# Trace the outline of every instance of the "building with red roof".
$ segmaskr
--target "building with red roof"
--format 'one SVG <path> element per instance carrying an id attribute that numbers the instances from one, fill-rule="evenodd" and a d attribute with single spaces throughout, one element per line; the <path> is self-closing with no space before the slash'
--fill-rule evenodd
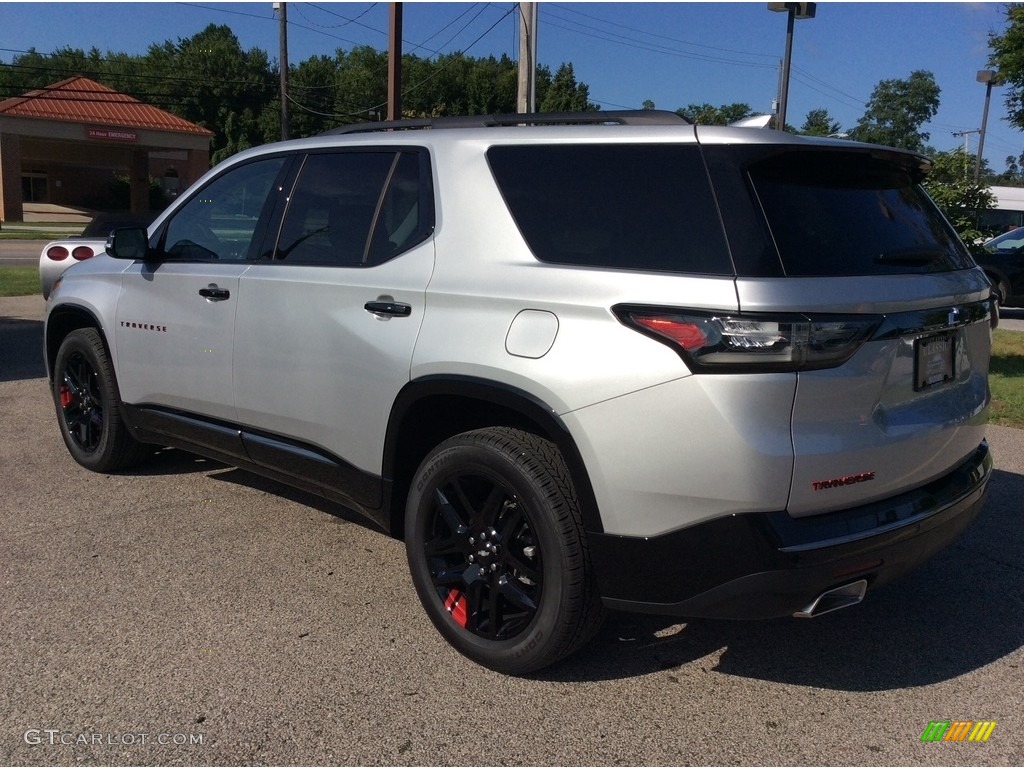
<path id="1" fill-rule="evenodd" d="M 92 209 L 103 208 L 112 182 L 118 177 L 128 177 L 131 189 L 131 213 L 143 216 L 149 211 L 149 180 L 154 177 L 171 197 L 186 188 L 208 169 L 211 131 L 84 77 L 75 77 L 0 102 L 0 221 L 21 221 L 25 202 L 42 202 Z"/>

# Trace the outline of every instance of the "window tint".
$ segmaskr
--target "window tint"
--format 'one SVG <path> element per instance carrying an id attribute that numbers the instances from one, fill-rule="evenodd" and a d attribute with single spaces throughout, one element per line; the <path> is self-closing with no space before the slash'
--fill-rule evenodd
<path id="1" fill-rule="evenodd" d="M 368 265 L 383 262 L 421 239 L 424 232 L 420 215 L 419 158 L 416 152 L 366 152 L 361 151 L 308 155 L 294 186 L 280 235 L 276 258 L 292 262 L 346 265 Z"/>
<path id="2" fill-rule="evenodd" d="M 733 270 L 708 179 L 698 147 L 691 145 L 604 145 L 548 146 L 492 146 L 487 156 L 501 192 L 526 241 L 538 259 L 548 262 L 627 269 L 712 274 L 733 274 Z"/>
<path id="3" fill-rule="evenodd" d="M 864 152 L 801 152 L 787 153 L 751 166 L 749 173 L 787 274 L 802 276 L 866 275 L 944 271 L 972 267 L 971 259 L 953 231 L 918 184 L 911 169 Z"/>
<path id="4" fill-rule="evenodd" d="M 170 259 L 238 261 L 248 258 L 256 226 L 270 191 L 285 161 L 283 156 L 256 161 L 231 169 L 208 184 L 170 219 L 163 238 L 165 256 Z"/>

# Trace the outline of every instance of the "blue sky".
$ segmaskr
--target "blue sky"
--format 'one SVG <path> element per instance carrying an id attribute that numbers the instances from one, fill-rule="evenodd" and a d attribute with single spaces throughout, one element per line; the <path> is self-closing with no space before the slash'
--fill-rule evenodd
<path id="1" fill-rule="evenodd" d="M 554 70 L 562 62 L 573 62 L 577 79 L 589 85 L 591 99 L 607 109 L 640 107 L 647 98 L 660 108 L 673 109 L 692 103 L 747 103 L 757 111 L 768 112 L 777 89 L 779 64 L 785 45 L 786 15 L 768 12 L 766 2 L 682 3 L 605 3 L 541 2 L 539 14 L 539 61 Z M 872 3 L 818 2 L 816 19 L 797 21 L 787 122 L 799 126 L 810 109 L 824 108 L 847 129 L 857 122 L 875 85 L 882 79 L 904 78 L 917 69 L 932 71 L 941 89 L 941 109 L 929 126 L 932 147 L 946 150 L 965 142 L 952 133 L 979 130 L 986 88 L 975 81 L 977 70 L 987 68 L 988 34 L 1006 26 L 1002 3 Z M 244 48 L 261 47 L 275 59 L 278 54 L 278 26 L 271 3 L 1 3 L 0 10 L 0 58 L 8 63 L 15 52 L 33 47 L 43 53 L 65 45 L 142 54 L 151 43 L 191 36 L 210 23 L 230 25 Z M 517 34 L 513 3 L 405 3 L 404 49 L 428 56 L 460 50 L 476 56 L 516 54 Z M 361 45 L 387 48 L 388 3 L 289 2 L 289 59 L 293 64 L 310 56 Z M 994 90 L 984 155 L 998 172 L 1004 168 L 1004 157 L 1024 152 L 1024 133 L 1006 124 L 1002 88 Z M 977 133 L 967 136 L 972 153 L 977 150 Z"/>

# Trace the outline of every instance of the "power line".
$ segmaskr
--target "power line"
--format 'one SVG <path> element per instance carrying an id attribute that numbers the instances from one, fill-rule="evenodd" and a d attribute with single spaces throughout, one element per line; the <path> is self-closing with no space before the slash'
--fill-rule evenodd
<path id="1" fill-rule="evenodd" d="M 387 105 L 387 101 L 349 113 L 327 113 L 318 111 L 308 107 L 296 101 L 289 94 L 288 98 L 301 109 L 320 116 L 338 119 L 361 117 L 371 112 L 378 111 Z M 403 98 L 426 83 L 439 75 L 458 61 L 458 57 L 453 57 L 452 60 L 439 67 L 429 75 L 418 82 L 402 90 Z M 515 4 L 472 42 L 460 52 L 464 54 L 479 42 L 519 7 Z"/>
<path id="2" fill-rule="evenodd" d="M 670 37 L 646 30 L 615 22 L 582 12 L 570 6 L 558 3 L 551 3 L 552 6 L 564 11 L 600 22 L 605 24 L 652 37 L 684 45 L 729 53 L 733 53 L 750 56 L 758 56 L 774 60 L 778 58 L 775 54 L 760 53 L 707 45 Z"/>
<path id="3" fill-rule="evenodd" d="M 572 33 L 617 44 L 622 46 L 675 57 L 705 61 L 721 64 L 767 69 L 774 69 L 777 65 L 773 63 L 750 62 L 698 53 L 691 53 L 656 44 L 649 44 L 638 41 L 613 33 L 604 33 L 586 32 L 547 20 L 546 26 L 562 29 Z"/>

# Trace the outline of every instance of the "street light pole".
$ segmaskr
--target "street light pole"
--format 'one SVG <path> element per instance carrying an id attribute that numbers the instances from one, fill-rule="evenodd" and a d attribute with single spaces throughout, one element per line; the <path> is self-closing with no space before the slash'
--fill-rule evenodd
<path id="1" fill-rule="evenodd" d="M 816 2 L 768 2 L 768 9 L 775 12 L 786 12 L 788 16 L 786 44 L 781 81 L 778 108 L 775 126 L 777 130 L 785 130 L 791 62 L 793 36 L 795 20 L 814 18 L 816 11 Z"/>
<path id="2" fill-rule="evenodd" d="M 976 185 L 979 183 L 981 166 L 983 157 L 983 150 L 986 133 L 991 94 L 992 88 L 997 78 L 997 73 L 992 70 L 981 70 L 977 72 L 977 81 L 986 84 L 986 94 L 979 139 L 979 144 L 976 163 L 974 180 Z"/>

